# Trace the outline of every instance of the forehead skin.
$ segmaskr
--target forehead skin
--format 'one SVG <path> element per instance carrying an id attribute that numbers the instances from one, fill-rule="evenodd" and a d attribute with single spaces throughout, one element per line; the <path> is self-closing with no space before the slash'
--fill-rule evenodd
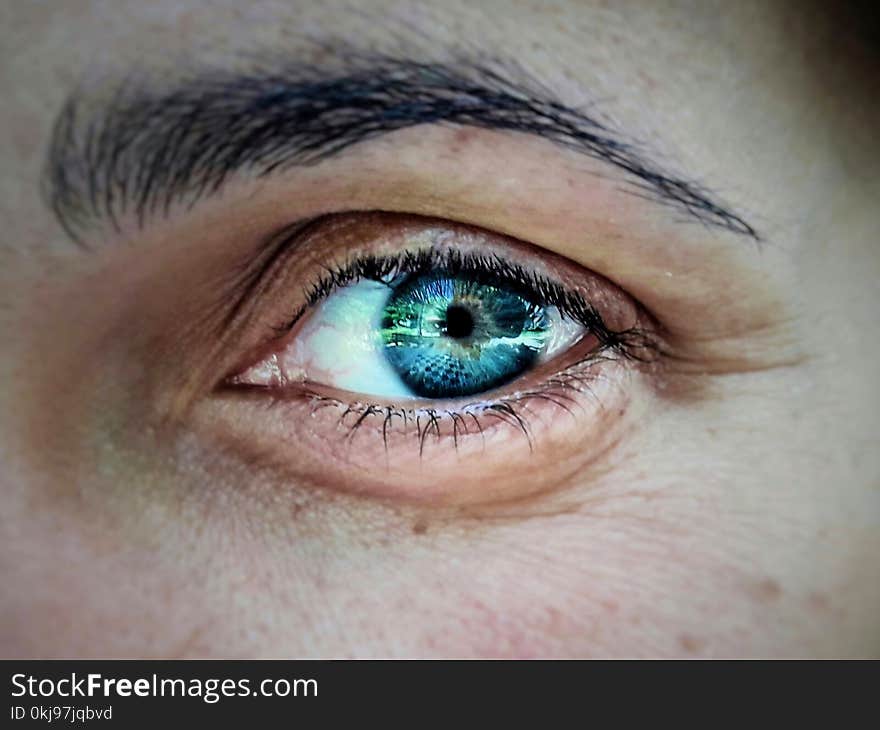
<path id="1" fill-rule="evenodd" d="M 5 343 L 0 358 L 0 536 L 7 557 L 0 559 L 0 578 L 22 588 L 0 604 L 0 654 L 242 655 L 267 654 L 674 654 L 877 655 L 880 650 L 880 575 L 880 457 L 876 448 L 880 295 L 880 216 L 880 150 L 876 141 L 878 85 L 875 61 L 841 19 L 802 3 L 576 2 L 532 3 L 309 2 L 69 1 L 60 4 L 3 1 L 0 10 L 0 131 L 7 143 L 0 147 L 0 332 Z M 173 580 L 151 582 L 159 608 L 145 607 L 132 573 L 151 568 L 150 550 L 167 549 L 143 542 L 115 566 L 119 536 L 95 527 L 85 539 L 69 522 L 88 518 L 63 512 L 11 447 L 28 439 L 20 430 L 29 323 L 71 272 L 91 265 L 69 242 L 39 196 L 40 176 L 54 115 L 77 84 L 92 88 L 125 74 L 132 64 L 166 70 L 191 58 L 228 67 L 255 51 L 295 55 L 325 37 L 356 37 L 365 49 L 430 53 L 440 59 L 463 50 L 516 59 L 568 104 L 598 106 L 678 173 L 695 176 L 754 222 L 764 238 L 765 263 L 784 292 L 810 365 L 772 380 L 779 408 L 764 409 L 761 391 L 742 396 L 750 410 L 735 423 L 737 452 L 724 432 L 705 449 L 707 463 L 686 478 L 742 488 L 743 499 L 732 502 L 749 520 L 718 518 L 731 504 L 702 502 L 685 518 L 730 526 L 734 549 L 757 568 L 723 582 L 723 601 L 737 607 L 732 627 L 711 625 L 715 604 L 684 576 L 668 589 L 678 597 L 693 590 L 695 601 L 651 606 L 636 590 L 604 593 L 580 584 L 568 565 L 506 564 L 501 549 L 485 556 L 489 598 L 432 583 L 423 589 L 466 611 L 443 641 L 410 617 L 395 636 L 395 614 L 419 607 L 417 597 L 400 597 L 392 607 L 356 602 L 333 577 L 314 600 L 336 602 L 325 615 L 358 614 L 350 628 L 323 633 L 333 621 L 311 606 L 286 612 L 282 600 L 254 598 L 254 608 L 228 597 L 232 582 L 246 591 L 288 596 L 286 586 L 267 588 L 271 573 L 241 571 L 228 582 L 205 576 L 212 606 L 229 600 L 238 625 L 227 626 L 222 611 L 201 618 L 178 606 Z M 548 570 L 560 600 L 519 624 L 514 617 L 532 600 L 524 591 L 506 614 L 500 586 L 513 576 Z M 51 563 L 69 548 L 72 555 L 98 555 L 103 583 L 117 587 L 107 600 L 85 596 L 86 575 L 100 571 L 84 557 L 62 568 Z M 705 550 L 707 559 L 694 565 L 695 583 L 712 558 L 716 536 L 709 527 L 692 544 L 677 543 L 669 559 Z M 103 632 L 81 631 L 76 612 L 99 617 Z M 169 553 L 206 550 L 191 537 L 167 548 Z M 541 642 L 504 632 L 531 625 Z M 350 560 L 368 570 L 370 558 L 354 545 Z M 34 638 L 30 622 L 57 627 Z M 453 552 L 452 534 L 432 547 Z M 201 562 L 220 574 L 227 566 L 206 558 Z M 170 629 L 165 615 L 181 619 Z M 466 616 L 479 616 L 478 631 Z"/>

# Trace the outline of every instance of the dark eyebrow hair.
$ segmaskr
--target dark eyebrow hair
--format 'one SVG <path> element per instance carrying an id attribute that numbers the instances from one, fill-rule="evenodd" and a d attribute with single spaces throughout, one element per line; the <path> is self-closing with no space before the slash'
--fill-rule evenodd
<path id="1" fill-rule="evenodd" d="M 417 125 L 441 123 L 531 134 L 604 162 L 622 171 L 631 191 L 685 212 L 692 220 L 759 240 L 758 232 L 740 216 L 714 199 L 703 186 L 663 172 L 607 123 L 556 100 L 549 91 L 531 82 L 511 64 L 464 61 L 433 63 L 379 56 L 349 57 L 345 68 L 329 71 L 314 65 L 279 64 L 246 72 L 212 71 L 194 75 L 169 87 L 132 74 L 99 103 L 90 103 L 74 92 L 65 103 L 54 125 L 43 181 L 45 199 L 70 236 L 77 241 L 89 224 L 108 218 L 118 229 L 121 216 L 134 214 L 139 225 L 158 212 L 166 214 L 174 203 L 192 204 L 217 190 L 236 172 L 262 177 L 293 166 L 315 164 L 349 147 L 390 132 Z"/>

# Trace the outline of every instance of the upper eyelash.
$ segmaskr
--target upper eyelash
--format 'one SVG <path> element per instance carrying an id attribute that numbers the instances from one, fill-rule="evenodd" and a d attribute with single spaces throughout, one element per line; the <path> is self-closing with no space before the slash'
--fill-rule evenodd
<path id="1" fill-rule="evenodd" d="M 387 255 L 364 254 L 349 260 L 337 268 L 330 268 L 306 291 L 306 303 L 279 329 L 282 334 L 292 329 L 308 309 L 316 305 L 336 290 L 364 280 L 381 282 L 386 284 L 403 275 L 421 275 L 441 271 L 452 276 L 465 274 L 483 283 L 506 286 L 525 298 L 542 306 L 555 306 L 563 317 L 568 317 L 581 324 L 597 338 L 602 350 L 611 350 L 628 359 L 644 360 L 644 351 L 655 349 L 653 339 L 643 330 L 634 328 L 618 331 L 610 329 L 598 311 L 577 292 L 566 288 L 562 284 L 513 263 L 496 254 L 488 255 L 450 250 L 423 249 Z"/>

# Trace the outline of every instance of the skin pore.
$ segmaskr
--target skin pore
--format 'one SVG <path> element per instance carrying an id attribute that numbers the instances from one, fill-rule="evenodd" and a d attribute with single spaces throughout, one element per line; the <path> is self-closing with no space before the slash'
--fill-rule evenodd
<path id="1" fill-rule="evenodd" d="M 876 449 L 879 235 L 876 63 L 848 17 L 795 3 L 484 3 L 311 3 L 95 2 L 4 7 L 0 124 L 10 142 L 0 152 L 0 326 L 4 342 L 0 363 L 0 577 L 0 649 L 9 656 L 874 656 L 880 652 L 880 458 Z M 655 166 L 722 205 L 756 235 L 716 224 L 639 187 L 616 165 L 529 133 L 457 123 L 404 126 L 310 165 L 292 165 L 272 175 L 232 174 L 214 194 L 170 205 L 166 214 L 88 220 L 73 241 L 40 192 L 55 117 L 71 94 L 94 111 L 135 67 L 163 88 L 174 88 L 182 68 L 240 72 L 252 65 L 340 67 L 334 49 L 355 41 L 362 53 L 441 64 L 478 56 L 517 70 L 550 96 L 620 132 Z M 579 394 L 574 415 L 537 403 L 529 426 L 534 448 L 507 422 L 484 423 L 485 434 L 451 445 L 451 418 L 429 433 L 396 430 L 384 445 L 381 420 L 367 419 L 351 434 L 335 406 L 314 411 L 311 399 L 228 391 L 222 384 L 271 348 L 265 332 L 306 305 L 304 293 L 326 270 L 359 254 L 425 245 L 428 228 L 545 273 L 601 305 L 610 323 L 655 334 L 657 357 L 590 364 L 592 395 Z M 331 221 L 275 259 L 271 243 L 299 221 Z M 320 393 L 350 403 L 331 383 Z"/>

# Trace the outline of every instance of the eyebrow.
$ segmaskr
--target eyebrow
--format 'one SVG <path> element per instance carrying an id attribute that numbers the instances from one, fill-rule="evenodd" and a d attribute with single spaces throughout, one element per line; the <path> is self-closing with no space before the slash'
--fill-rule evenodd
<path id="1" fill-rule="evenodd" d="M 445 124 L 529 134 L 600 161 L 622 173 L 627 190 L 685 213 L 688 219 L 760 241 L 757 230 L 741 216 L 715 199 L 703 185 L 665 173 L 619 131 L 584 111 L 566 106 L 512 64 L 466 61 L 431 63 L 382 56 L 360 57 L 348 55 L 345 68 L 328 69 L 306 64 L 281 64 L 248 72 L 210 71 L 192 75 L 169 86 L 132 75 L 95 104 L 74 93 L 66 101 L 54 124 L 43 181 L 45 199 L 66 231 L 77 242 L 88 227 L 107 219 L 118 229 L 121 217 L 133 214 L 140 226 L 157 213 L 167 214 L 175 203 L 193 204 L 218 190 L 236 173 L 263 177 L 300 165 L 313 165 L 357 144 L 397 130 L 424 124 Z"/>

